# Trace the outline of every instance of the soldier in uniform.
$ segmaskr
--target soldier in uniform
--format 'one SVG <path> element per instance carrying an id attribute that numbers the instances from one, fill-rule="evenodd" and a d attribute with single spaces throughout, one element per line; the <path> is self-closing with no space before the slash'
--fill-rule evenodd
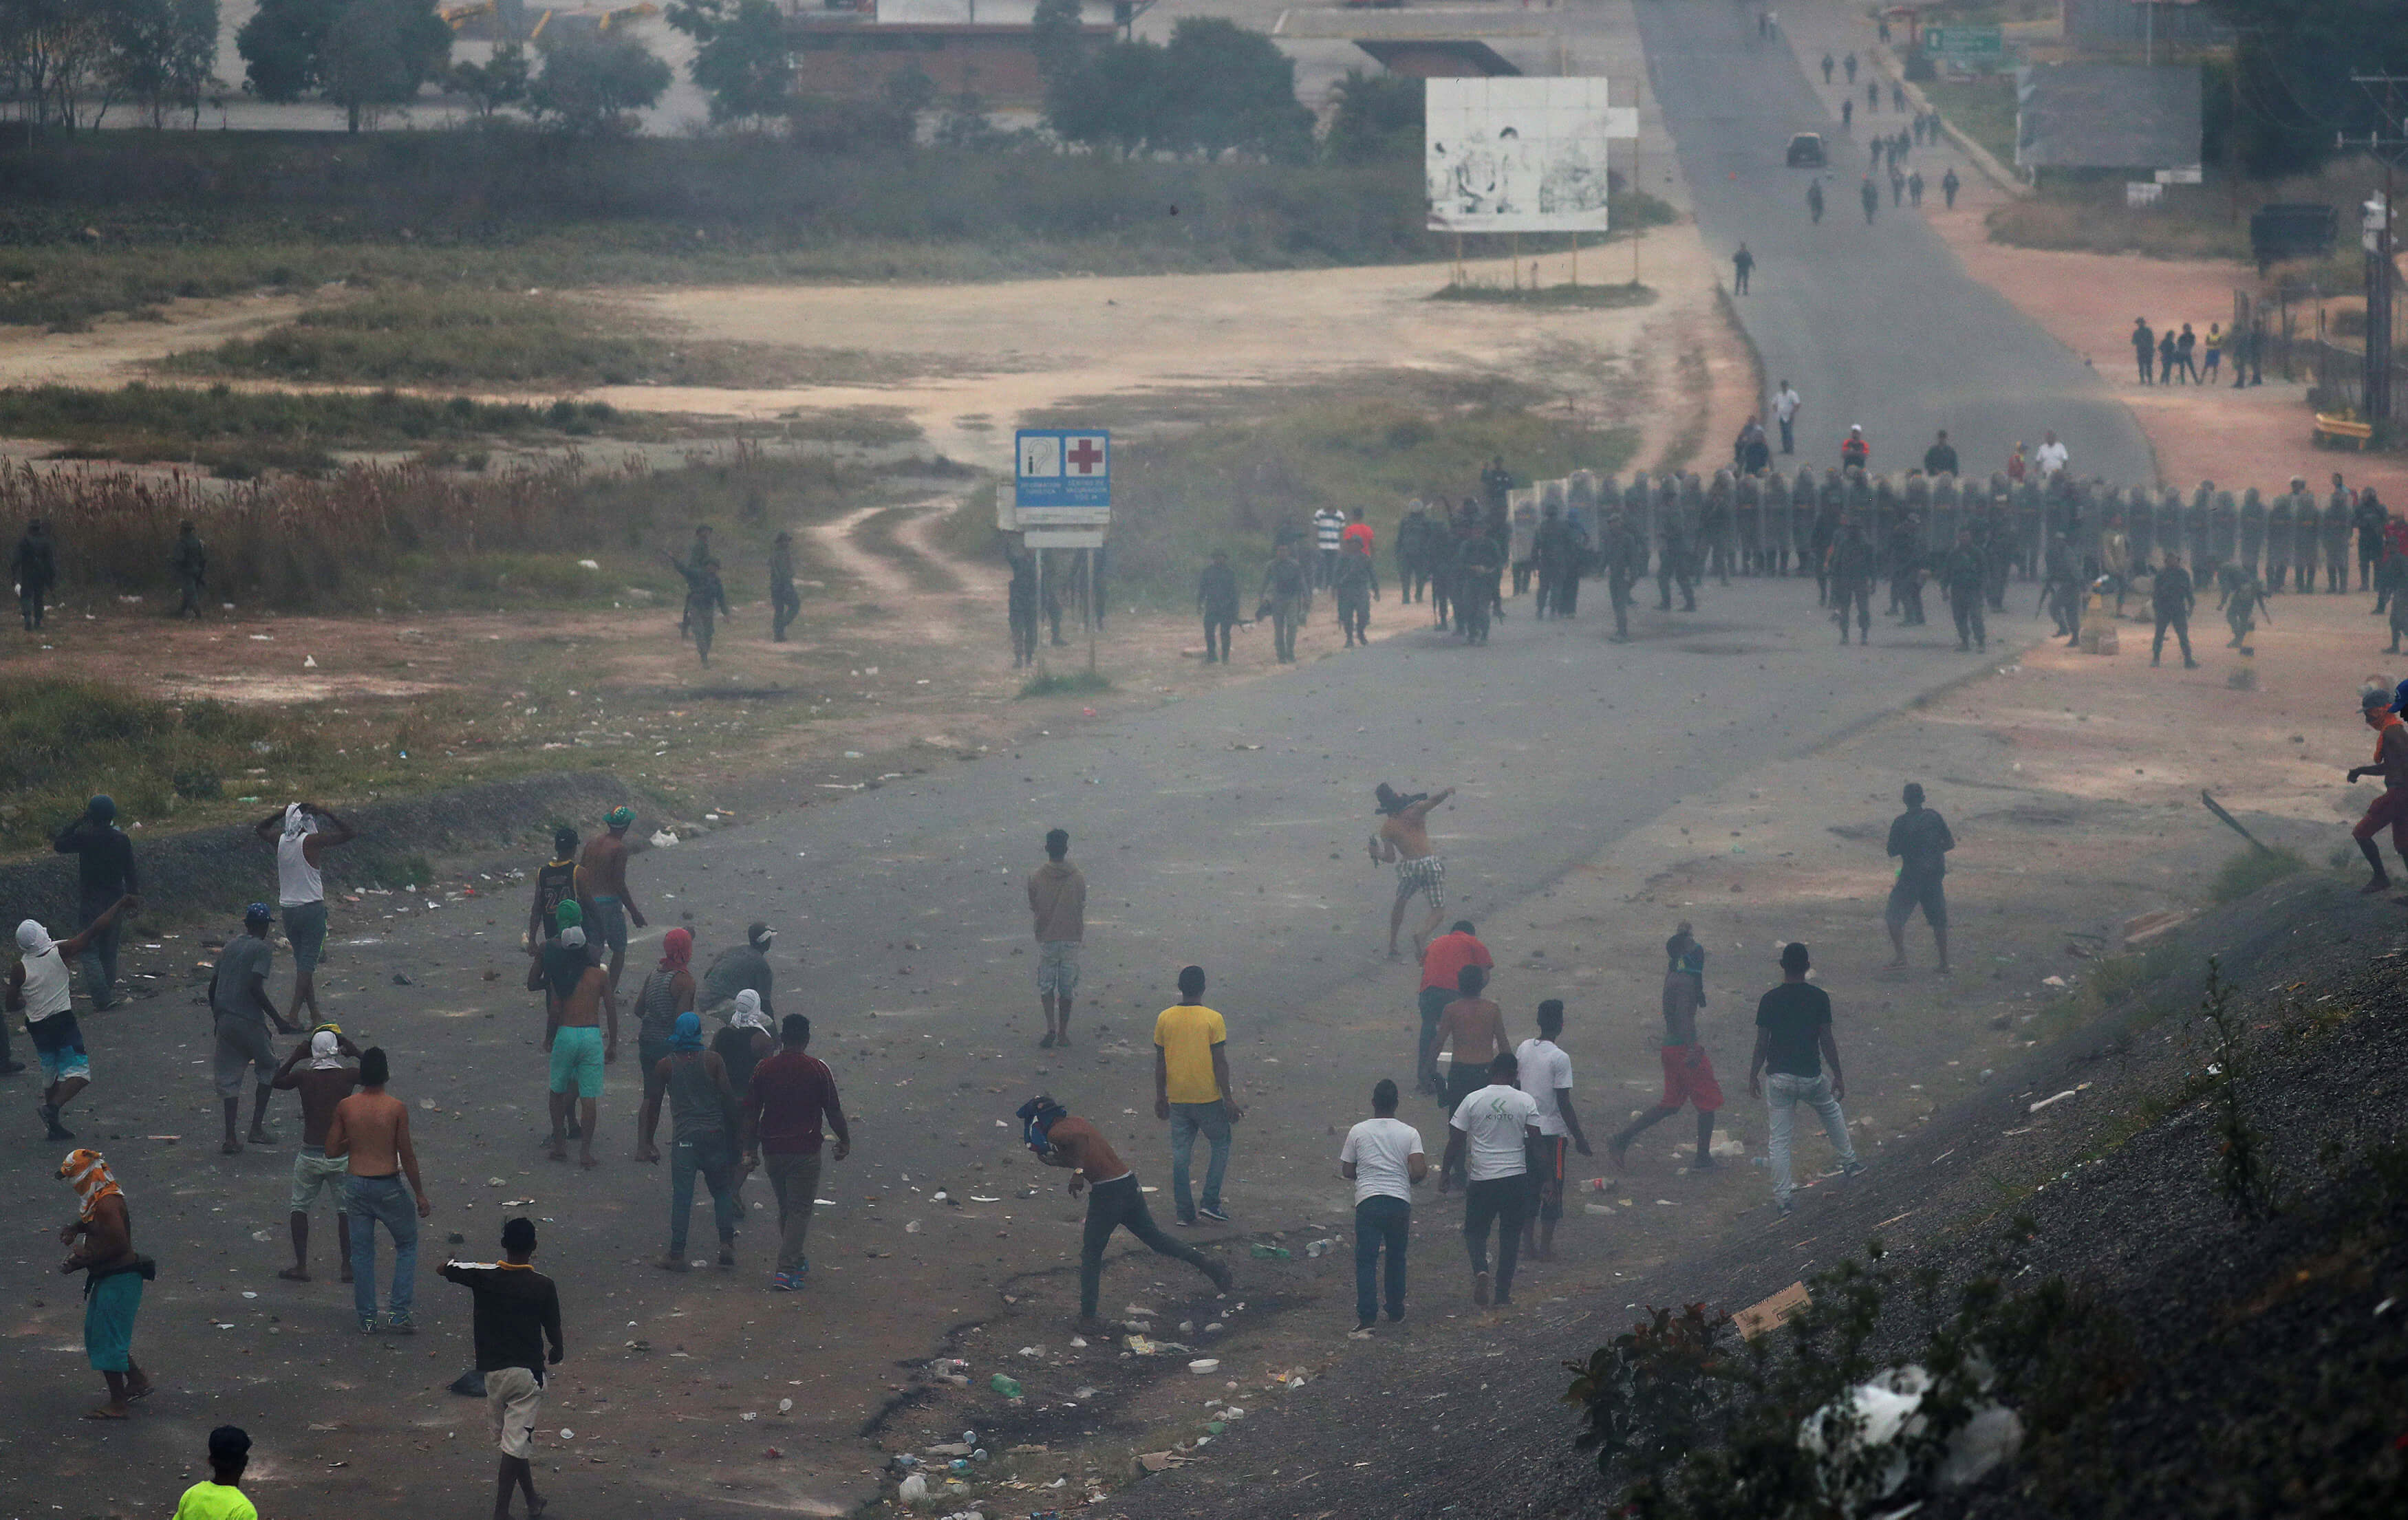
<path id="1" fill-rule="evenodd" d="M 769 587 L 773 620 L 772 642 L 785 642 L 788 630 L 799 613 L 800 604 L 796 586 L 791 532 L 781 532 L 775 537 L 768 563 Z"/>
<path id="2" fill-rule="evenodd" d="M 2383 561 L 2385 549 L 2384 539 L 2387 519 L 2385 510 L 2371 491 L 2360 491 L 2350 519 L 2355 529 L 2359 592 L 2369 590 L 2374 569 Z"/>
<path id="3" fill-rule="evenodd" d="M 2074 562 L 2071 542 L 2065 533 L 2053 533 L 2045 556 L 2043 595 L 2057 624 L 2057 633 L 2069 636 L 2069 643 L 2078 641 L 2082 590 L 2078 569 Z"/>
<path id="4" fill-rule="evenodd" d="M 1667 517 L 1663 524 L 1659 546 L 1656 581 L 1659 591 L 1659 611 L 1671 611 L 1672 588 L 1677 581 L 1684 602 L 1683 611 L 1696 611 L 1693 549 L 1679 515 Z"/>
<path id="5" fill-rule="evenodd" d="M 1367 633 L 1370 602 L 1382 595 L 1373 562 L 1361 538 L 1348 539 L 1330 578 L 1338 614 L 1347 646 L 1369 644 Z"/>
<path id="6" fill-rule="evenodd" d="M 1763 479 L 1759 474 L 1748 474 L 1735 483 L 1733 514 L 1738 546 L 1739 567 L 1742 575 L 1755 576 L 1763 575 L 1761 525 Z"/>
<path id="7" fill-rule="evenodd" d="M 1820 487 L 1810 466 L 1801 464 L 1791 482 L 1789 504 L 1789 533 L 1788 547 L 1794 573 L 1800 576 L 1821 573 L 1809 561 L 1814 558 L 1813 543 L 1819 511 Z"/>
<path id="8" fill-rule="evenodd" d="M 1816 508 L 1811 534 L 1810 550 L 1818 589 L 1818 604 L 1829 605 L 1828 561 L 1841 531 L 1845 490 L 1837 470 L 1828 468 L 1816 494 Z"/>
<path id="9" fill-rule="evenodd" d="M 2155 529 L 2155 504 L 2153 495 L 2147 488 L 2135 486 L 2128 492 L 2127 517 L 2131 574 L 2136 576 L 2148 573 L 2157 549 Z"/>
<path id="10" fill-rule="evenodd" d="M 1203 621 L 1206 638 L 1204 662 L 1227 664 L 1230 660 L 1230 631 L 1240 616 L 1240 606 L 1237 581 L 1226 552 L 1216 551 L 1207 568 L 1198 575 L 1197 610 Z"/>
<path id="11" fill-rule="evenodd" d="M 701 665 L 707 669 L 718 615 L 731 615 L 721 578 L 718 560 L 707 556 L 698 566 L 679 566 L 687 584 L 685 623 L 695 643 Z"/>
<path id="12" fill-rule="evenodd" d="M 56 555 L 46 521 L 36 519 L 30 521 L 12 556 L 11 574 L 17 584 L 23 627 L 25 632 L 40 632 L 44 623 L 47 594 L 56 579 Z"/>
<path id="13" fill-rule="evenodd" d="M 2112 583 L 2115 596 L 2115 614 L 2121 617 L 2124 601 L 2128 591 L 2131 570 L 2128 537 L 2124 530 L 2121 513 L 2110 515 L 2100 539 L 2099 564 L 2100 573 Z"/>
<path id="14" fill-rule="evenodd" d="M 2238 562 L 2237 545 L 2238 514 L 2233 494 L 2229 489 L 2214 491 L 2208 523 L 2209 551 L 2218 567 Z M 2245 567 L 2254 575 L 2256 571 L 2253 563 Z M 2255 496 L 2255 488 L 2249 488 L 2249 494 Z"/>
<path id="15" fill-rule="evenodd" d="M 2274 561 L 2274 550 L 2269 532 L 2269 514 L 2267 506 L 2255 487 L 2244 489 L 2238 516 L 2238 556 L 2220 556 L 2219 560 L 2231 559 L 2243 570 L 2252 575 L 2258 574 L 2262 564 L 2270 573 Z M 2288 536 L 2286 532 L 2283 536 L 2283 562 L 2287 563 Z M 2286 506 L 2288 498 L 2277 495 L 2276 506 Z"/>
<path id="16" fill-rule="evenodd" d="M 2325 506 L 2320 534 L 2328 593 L 2342 594 L 2348 590 L 2348 573 L 2353 524 L 2354 496 L 2342 483 L 2342 478 L 2337 472 Z"/>
<path id="17" fill-rule="evenodd" d="M 1259 598 L 1257 618 L 1267 618 L 1273 623 L 1276 659 L 1279 663 L 1295 662 L 1295 633 L 1303 618 L 1310 578 L 1299 558 L 1301 542 L 1283 543 L 1277 548 L 1264 576 Z"/>
<path id="18" fill-rule="evenodd" d="M 1718 469 L 1704 497 L 1699 523 L 1700 551 L 1704 561 L 1699 567 L 1699 576 L 1712 573 L 1726 589 L 1730 584 L 1733 481 L 1730 472 Z"/>
<path id="19" fill-rule="evenodd" d="M 2318 502 L 2303 478 L 2299 478 L 2292 493 L 2294 531 L 2293 543 L 2294 589 L 2301 594 L 2312 594 L 2315 591 L 2321 553 L 2321 513 Z"/>
<path id="20" fill-rule="evenodd" d="M 2265 583 L 2270 595 L 2286 590 L 2296 550 L 2296 514 L 2304 481 L 2296 477 L 2292 491 L 2277 494 L 2267 507 L 2265 515 Z"/>
<path id="21" fill-rule="evenodd" d="M 2156 627 L 2151 663 L 2155 666 L 2160 663 L 2166 633 L 2170 626 L 2176 632 L 2186 669 L 2198 669 L 2189 642 L 2187 620 L 2196 600 L 2195 586 L 2178 553 L 2168 552 L 2154 576 L 2152 600 Z"/>
<path id="22" fill-rule="evenodd" d="M 2243 648 L 2247 637 L 2254 630 L 2256 617 L 2263 615 L 2271 626 L 2271 616 L 2267 609 L 2267 591 L 2262 582 L 2243 567 L 2234 566 L 2226 580 L 2227 586 L 2221 607 L 2233 634 L 2227 647 Z"/>
<path id="23" fill-rule="evenodd" d="M 207 572 L 207 549 L 191 519 L 180 522 L 179 535 L 171 555 L 171 568 L 179 590 L 179 618 L 200 616 Z"/>
<path id="24" fill-rule="evenodd" d="M 1485 645 L 1489 638 L 1492 611 L 1498 602 L 1503 569 L 1502 552 L 1494 536 L 1477 531 L 1461 537 L 1454 578 L 1457 623 L 1467 644 Z"/>
<path id="25" fill-rule="evenodd" d="M 2028 477 L 2012 485 L 2014 533 L 2014 552 L 2026 580 L 2037 578 L 2042 572 L 2045 535 L 2042 494 L 2038 484 Z"/>
<path id="26" fill-rule="evenodd" d="M 1890 576 L 1893 605 L 1902 614 L 1902 626 L 1923 626 L 1927 621 L 1921 595 L 1924 573 L 1923 524 L 1919 515 L 1910 509 L 1901 515 L 1891 531 L 1886 557 Z"/>
<path id="27" fill-rule="evenodd" d="M 1411 503 L 1398 523 L 1394 550 L 1401 601 L 1410 604 L 1422 601 L 1428 584 L 1427 544 L 1432 527 L 1425 504 L 1417 500 Z"/>
<path id="28" fill-rule="evenodd" d="M 1605 521 L 1598 553 L 1609 582 L 1610 596 L 1616 625 L 1612 642 L 1628 642 L 1627 614 L 1632 603 L 1631 589 L 1644 575 L 1648 552 L 1645 539 L 1620 511 L 1609 511 Z"/>
<path id="29" fill-rule="evenodd" d="M 711 527 L 706 523 L 695 526 L 686 557 L 681 561 L 671 559 L 671 564 L 688 583 L 690 593 L 695 577 L 711 557 L 710 542 Z M 692 628 L 691 607 L 690 604 L 681 609 L 680 632 L 681 640 L 691 635 Z"/>
<path id="30" fill-rule="evenodd" d="M 1843 646 L 1847 645 L 1850 610 L 1855 611 L 1860 643 L 1869 643 L 1870 619 L 1870 604 L 1875 569 L 1874 551 L 1861 527 L 1851 520 L 1842 522 L 1822 575 L 1828 581 L 1828 604 L 1834 609 Z"/>
<path id="31" fill-rule="evenodd" d="M 1530 591 L 1535 569 L 1535 546 L 1541 514 L 1526 494 L 1512 504 L 1508 558 L 1513 594 L 1518 597 Z M 1538 608 L 1538 616 L 1544 616 L 1543 591 Z"/>
<path id="32" fill-rule="evenodd" d="M 1573 547 L 1570 529 L 1562 519 L 1560 508 L 1551 502 L 1541 509 L 1541 520 L 1533 536 L 1532 552 L 1535 563 L 1538 590 L 1534 617 L 1544 620 L 1555 608 Z"/>
<path id="33" fill-rule="evenodd" d="M 1970 528 L 1957 532 L 1955 547 L 1950 551 L 1942 570 L 1943 590 L 1949 601 L 1959 639 L 1960 651 L 1975 646 L 1986 651 L 1986 632 L 1984 614 L 1989 574 L 1987 562 Z"/>

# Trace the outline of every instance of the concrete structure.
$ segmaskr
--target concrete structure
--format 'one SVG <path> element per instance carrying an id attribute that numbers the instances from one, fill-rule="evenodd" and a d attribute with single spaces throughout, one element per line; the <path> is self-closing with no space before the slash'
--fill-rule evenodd
<path id="1" fill-rule="evenodd" d="M 1517 77 L 1525 72 L 1485 42 L 1474 39 L 1374 38 L 1355 38 L 1355 45 L 1394 75 L 1423 78 Z"/>
<path id="2" fill-rule="evenodd" d="M 788 24 L 796 45 L 796 88 L 802 94 L 853 98 L 876 95 L 894 75 L 916 67 L 935 81 L 941 95 L 975 93 L 993 107 L 1032 107 L 1041 105 L 1044 86 L 1035 52 L 1032 26 L 1035 0 L 880 0 L 875 10 L 816 12 L 798 8 Z M 1085 21 L 1081 29 L 1086 47 L 1098 48 L 1118 35 L 1108 21 Z M 1098 6 L 1088 6 L 1087 14 L 1110 14 Z"/>
<path id="3" fill-rule="evenodd" d="M 2200 68 L 2194 64 L 2153 67 L 2107 64 L 2033 65 L 2017 71 L 2018 113 L 2016 167 L 2028 174 L 2049 168 L 2163 169 L 2194 165 L 2201 163 L 2202 88 Z"/>

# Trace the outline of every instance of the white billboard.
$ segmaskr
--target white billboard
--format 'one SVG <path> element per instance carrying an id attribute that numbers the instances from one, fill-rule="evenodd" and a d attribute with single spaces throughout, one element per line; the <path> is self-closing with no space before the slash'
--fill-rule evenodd
<path id="1" fill-rule="evenodd" d="M 1608 141 L 1636 135 L 1636 110 L 1611 107 L 1604 78 L 1431 78 L 1426 81 L 1426 140 L 1429 229 L 1455 232 L 1601 232 L 1608 229 Z"/>

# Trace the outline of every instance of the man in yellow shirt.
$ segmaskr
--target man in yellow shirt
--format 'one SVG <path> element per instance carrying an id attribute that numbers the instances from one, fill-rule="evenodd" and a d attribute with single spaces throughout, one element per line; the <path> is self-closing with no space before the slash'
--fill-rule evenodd
<path id="1" fill-rule="evenodd" d="M 257 1520 L 257 1510 L 238 1486 L 247 1466 L 251 1441 L 241 1428 L 222 1426 L 211 1430 L 208 1439 L 208 1457 L 213 1478 L 192 1486 L 181 1497 L 173 1520 Z"/>
<path id="2" fill-rule="evenodd" d="M 1200 966 L 1183 967 L 1177 981 L 1182 1001 L 1158 1016 L 1155 1031 L 1155 1113 L 1171 1125 L 1172 1173 L 1177 1224 L 1193 1228 L 1200 1217 L 1226 1224 L 1219 1197 L 1229 1156 L 1231 1126 L 1244 1114 L 1234 1099 L 1226 1051 L 1226 1030 L 1223 1016 L 1201 1002 L 1207 981 Z M 1200 1203 L 1191 1194 L 1190 1167 L 1193 1146 L 1199 1130 L 1211 1146 Z"/>

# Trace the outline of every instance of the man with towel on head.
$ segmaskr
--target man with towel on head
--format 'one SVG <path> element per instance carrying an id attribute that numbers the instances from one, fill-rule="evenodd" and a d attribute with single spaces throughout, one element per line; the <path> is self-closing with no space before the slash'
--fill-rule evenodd
<path id="1" fill-rule="evenodd" d="M 337 1207 L 336 1233 L 342 1283 L 352 1282 L 349 1226 L 343 1200 L 348 1161 L 324 1156 L 325 1137 L 336 1108 L 360 1086 L 359 1052 L 334 1024 L 322 1024 L 287 1057 L 272 1081 L 275 1089 L 298 1091 L 302 1106 L 305 1133 L 294 1165 L 290 1206 L 290 1229 L 295 1265 L 278 1273 L 282 1280 L 310 1282 L 307 1266 L 310 1215 L 320 1191 L 332 1188 Z"/>
<path id="2" fill-rule="evenodd" d="M 5 996 L 6 1012 L 22 1015 L 42 1068 L 45 1086 L 43 1101 L 38 1110 L 52 1142 L 76 1138 L 59 1122 L 64 1106 L 90 1084 L 89 1059 L 72 1009 L 68 962 L 81 954 L 96 935 L 111 930 L 122 915 L 139 907 L 139 899 L 125 894 L 77 934 L 66 941 L 53 942 L 42 925 L 30 918 L 22 921 L 15 933 L 22 959 L 9 974 Z"/>
<path id="3" fill-rule="evenodd" d="M 609 987 L 615 999 L 625 959 L 629 920 L 639 930 L 648 923 L 629 892 L 624 876 L 627 858 L 626 833 L 637 817 L 631 806 L 620 805 L 606 815 L 607 832 L 587 844 L 580 859 L 576 884 L 587 934 L 597 953 L 608 950 Z"/>
<path id="4" fill-rule="evenodd" d="M 79 1219 L 59 1230 L 60 1242 L 74 1248 L 60 1267 L 61 1272 L 86 1272 L 84 1325 L 86 1351 L 92 1368 L 104 1375 L 109 1400 L 87 1413 L 86 1419 L 127 1419 L 131 1403 L 150 1394 L 153 1383 L 133 1360 L 130 1348 L 145 1282 L 155 1277 L 155 1263 L 135 1253 L 131 1239 L 130 1216 L 122 1186 L 98 1151 L 79 1148 L 67 1157 L 57 1173 L 76 1190 L 80 1203 Z"/>
<path id="5" fill-rule="evenodd" d="M 296 968 L 293 1000 L 287 1011 L 293 1022 L 299 1023 L 305 1002 L 312 1024 L 322 1018 L 314 990 L 314 972 L 322 954 L 327 930 L 327 913 L 320 867 L 322 851 L 355 839 L 355 830 L 318 803 L 295 803 L 260 820 L 253 829 L 257 838 L 276 841 L 280 913 Z"/>

